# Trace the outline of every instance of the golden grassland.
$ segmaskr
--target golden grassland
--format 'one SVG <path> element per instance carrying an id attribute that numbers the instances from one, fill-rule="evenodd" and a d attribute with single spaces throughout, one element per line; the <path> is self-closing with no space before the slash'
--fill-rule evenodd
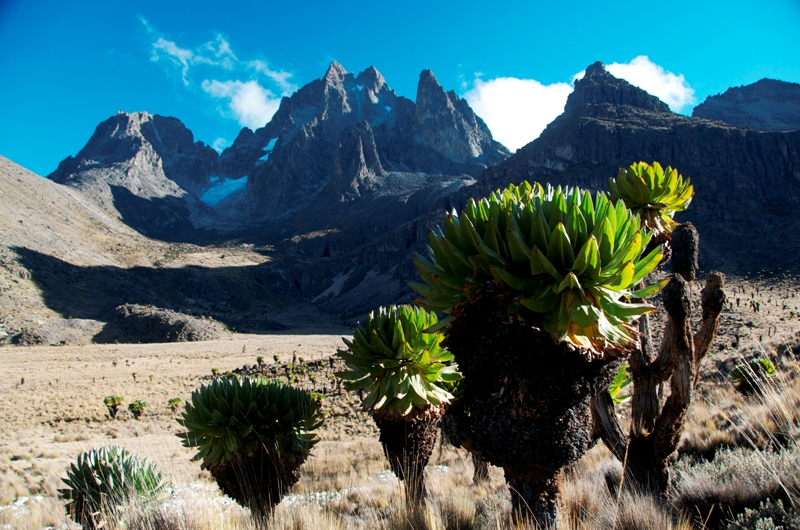
<path id="1" fill-rule="evenodd" d="M 57 493 L 70 462 L 84 450 L 110 444 L 119 445 L 154 462 L 173 486 L 162 506 L 145 517 L 140 507 L 130 507 L 127 528 L 178 529 L 253 528 L 248 512 L 220 494 L 211 478 L 174 435 L 181 430 L 166 402 L 173 397 L 188 399 L 194 389 L 210 380 L 212 367 L 223 373 L 256 363 L 256 357 L 264 356 L 265 374 L 286 379 L 288 364 L 298 386 L 327 393 L 322 409 L 329 413 L 318 444 L 302 469 L 302 478 L 275 511 L 270 529 L 479 529 L 516 528 L 511 520 L 509 494 L 500 469 L 492 468 L 489 481 L 473 484 L 471 459 L 465 451 L 447 446 L 437 448 L 426 473 L 429 503 L 415 514 L 406 512 L 402 487 L 388 469 L 372 420 L 357 408 L 358 396 L 338 392 L 330 360 L 341 343 L 341 335 L 286 335 L 252 336 L 235 334 L 228 340 L 191 343 L 94 345 L 51 347 L 5 347 L 0 349 L 0 528 L 77 527 L 67 519 Z M 800 349 L 797 336 L 800 299 L 795 281 L 767 279 L 734 282 L 726 289 L 730 303 L 721 320 L 721 333 L 702 371 L 702 379 L 687 421 L 678 461 L 673 464 L 674 489 L 667 507 L 648 498 L 623 493 L 619 485 L 621 467 L 600 442 L 568 472 L 564 488 L 564 527 L 569 528 L 725 528 L 725 520 L 748 505 L 771 496 L 792 501 L 800 500 L 800 449 L 794 447 L 800 432 Z M 779 373 L 758 393 L 746 396 L 736 391 L 727 376 L 738 361 L 761 354 L 775 361 Z M 123 396 L 125 403 L 117 419 L 110 419 L 102 400 L 107 395 Z M 143 419 L 135 419 L 123 408 L 137 398 L 149 404 Z"/>

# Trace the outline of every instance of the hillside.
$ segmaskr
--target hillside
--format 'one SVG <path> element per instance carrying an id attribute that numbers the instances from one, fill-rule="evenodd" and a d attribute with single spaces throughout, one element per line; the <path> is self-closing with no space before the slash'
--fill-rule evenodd
<path id="1" fill-rule="evenodd" d="M 252 331 L 315 327 L 327 328 L 335 321 L 313 308 L 273 293 L 260 277 L 272 258 L 268 250 L 248 245 L 213 247 L 166 243 L 144 237 L 77 190 L 51 182 L 0 156 L 0 343 L 57 345 L 61 343 L 122 342 L 181 340 L 176 334 L 218 339 L 229 336 L 228 328 Z"/>

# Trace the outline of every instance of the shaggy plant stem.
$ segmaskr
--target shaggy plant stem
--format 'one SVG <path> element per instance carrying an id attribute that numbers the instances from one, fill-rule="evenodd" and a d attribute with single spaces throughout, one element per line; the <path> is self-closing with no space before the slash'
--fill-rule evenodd
<path id="1" fill-rule="evenodd" d="M 555 470 L 539 467 L 535 467 L 524 474 L 520 474 L 513 470 L 506 470 L 505 475 L 509 488 L 512 492 L 513 507 L 515 518 L 521 521 L 533 519 L 542 527 L 555 527 L 558 513 L 561 503 L 561 487 L 564 474 L 563 469 Z"/>
<path id="2" fill-rule="evenodd" d="M 424 480 L 424 469 L 429 460 L 434 448 L 438 432 L 438 427 L 443 414 L 443 407 L 432 406 L 412 419 L 401 418 L 391 415 L 374 418 L 380 430 L 380 440 L 393 471 L 404 483 L 407 504 L 410 510 L 425 503 L 426 490 Z"/>

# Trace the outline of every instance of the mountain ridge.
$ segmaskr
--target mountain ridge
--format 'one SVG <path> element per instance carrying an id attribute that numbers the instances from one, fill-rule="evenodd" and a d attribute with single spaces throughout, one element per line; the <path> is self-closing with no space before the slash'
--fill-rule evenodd
<path id="1" fill-rule="evenodd" d="M 719 121 L 732 125 L 746 127 L 758 131 L 792 131 L 800 129 L 800 84 L 765 78 L 749 85 L 729 88 L 724 93 L 707 97 L 705 101 L 693 109 L 692 116 Z"/>
<path id="2" fill-rule="evenodd" d="M 800 220 L 793 214 L 800 205 L 800 132 L 760 132 L 719 122 L 674 114 L 656 97 L 608 73 L 600 62 L 592 64 L 575 84 L 563 114 L 549 124 L 541 136 L 509 157 L 483 132 L 485 125 L 454 92 L 444 91 L 431 72 L 421 72 L 417 103 L 395 95 L 375 68 L 354 75 L 333 63 L 324 76 L 284 100 L 271 123 L 255 131 L 243 129 L 234 145 L 219 156 L 216 170 L 210 162 L 189 181 L 176 192 L 137 198 L 122 180 L 112 190 L 117 201 L 124 188 L 134 207 L 175 213 L 169 201 L 180 201 L 187 213 L 181 220 L 196 231 L 199 211 L 209 223 L 234 218 L 240 232 L 216 233 L 217 239 L 257 245 L 248 255 L 248 267 L 188 269 L 181 273 L 167 271 L 160 260 L 133 272 L 74 269 L 46 255 L 46 250 L 19 250 L 20 262 L 52 300 L 52 309 L 65 315 L 69 302 L 56 291 L 81 292 L 54 280 L 60 277 L 113 278 L 115 303 L 148 303 L 170 310 L 198 307 L 230 325 L 253 329 L 274 329 L 290 324 L 285 307 L 304 307 L 304 314 L 320 310 L 338 322 L 353 322 L 378 305 L 410 301 L 413 295 L 405 282 L 418 279 L 411 258 L 414 252 L 426 252 L 426 233 L 440 223 L 444 212 L 462 208 L 469 197 L 477 198 L 524 179 L 601 190 L 620 168 L 641 160 L 674 166 L 695 184 L 696 196 L 688 211 L 678 214 L 678 220 L 695 222 L 703 238 L 701 268 L 740 274 L 767 266 L 798 270 L 793 258 L 800 250 Z M 129 135 L 130 114 L 101 128 L 109 139 L 115 130 L 149 146 L 138 160 L 124 144 L 106 154 L 117 177 L 137 177 L 140 167 L 125 175 L 133 159 L 152 164 L 157 178 L 166 178 L 181 165 L 165 162 L 174 152 L 184 156 L 207 147 L 181 132 L 182 142 L 163 137 L 169 121 L 137 114 Z M 216 210 L 196 199 L 212 179 L 244 179 L 248 183 Z M 267 186 L 277 195 L 297 182 L 300 192 L 315 187 L 308 197 L 289 198 L 277 213 L 268 209 L 270 200 L 250 198 L 254 187 Z M 84 163 L 88 173 L 69 178 L 93 177 L 104 160 L 87 150 Z M 83 308 L 85 313 L 101 319 L 108 311 Z M 179 240 L 184 234 L 167 224 L 164 229 Z M 126 299 L 138 291 L 149 293 L 144 298 Z M 324 176 L 312 170 L 327 167 Z M 114 218 L 114 208 L 103 214 Z M 253 297 L 270 302 L 255 303 Z"/>

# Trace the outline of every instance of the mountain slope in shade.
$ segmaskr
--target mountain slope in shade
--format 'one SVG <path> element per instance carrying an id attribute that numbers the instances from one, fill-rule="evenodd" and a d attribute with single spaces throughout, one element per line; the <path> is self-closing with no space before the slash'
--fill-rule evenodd
<path id="1" fill-rule="evenodd" d="M 223 248 L 169 243 L 144 237 L 80 190 L 45 179 L 0 156 L 0 343 L 56 345 L 60 343 L 173 341 L 178 328 L 206 331 L 221 337 L 227 336 L 219 322 L 235 330 L 263 331 L 312 326 L 324 328 L 336 319 L 274 291 L 265 279 L 275 257 L 268 249 L 227 243 Z M 296 312 L 302 312 L 305 318 L 297 319 Z"/>
<path id="2" fill-rule="evenodd" d="M 689 118 L 670 112 L 663 102 L 607 72 L 600 62 L 587 68 L 586 76 L 575 84 L 575 91 L 569 97 L 564 113 L 551 123 L 540 136 L 507 160 L 488 170 L 475 185 L 463 190 L 464 194 L 482 196 L 494 189 L 525 180 L 580 186 L 591 189 L 606 189 L 606 178 L 617 175 L 619 168 L 641 160 L 674 166 L 694 183 L 696 195 L 688 211 L 677 216 L 680 221 L 690 220 L 698 226 L 702 239 L 701 269 L 722 268 L 728 272 L 758 270 L 764 267 L 797 268 L 796 257 L 800 249 L 800 132 L 759 132 L 697 118 Z"/>
<path id="3" fill-rule="evenodd" d="M 693 109 L 692 116 L 702 118 L 721 121 L 729 124 L 761 131 L 794 131 L 800 129 L 800 84 L 764 78 L 750 85 L 730 88 L 722 94 L 707 97 L 705 101 Z"/>

